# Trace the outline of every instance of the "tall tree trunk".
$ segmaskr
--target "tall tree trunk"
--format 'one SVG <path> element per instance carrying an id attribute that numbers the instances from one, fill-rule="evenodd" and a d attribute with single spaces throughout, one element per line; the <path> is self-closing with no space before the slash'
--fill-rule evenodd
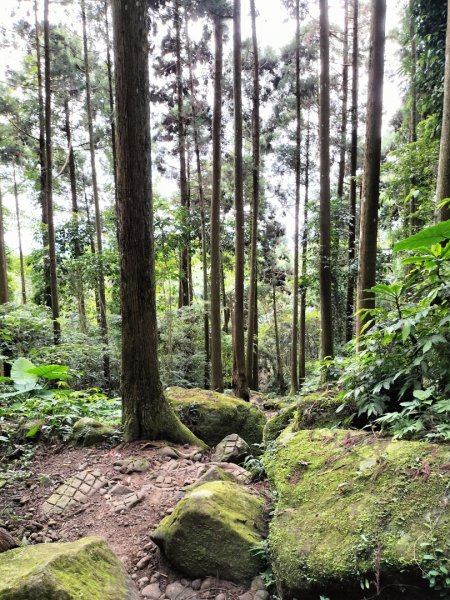
<path id="1" fill-rule="evenodd" d="M 88 126 L 91 167 L 93 196 L 94 200 L 96 240 L 99 273 L 98 278 L 98 285 L 100 305 L 100 325 L 102 340 L 104 346 L 103 367 L 105 381 L 109 386 L 110 380 L 110 362 L 108 344 L 108 329 L 106 313 L 106 295 L 103 262 L 102 226 L 97 177 L 95 146 L 95 142 L 93 126 L 91 91 L 89 58 L 88 51 L 87 28 L 85 4 L 85 0 L 81 0 L 81 8 L 83 31 L 84 64 L 85 72 L 86 94 L 86 109 Z"/>
<path id="2" fill-rule="evenodd" d="M 410 119 L 410 142 L 413 143 L 417 142 L 417 121 L 418 117 L 417 112 L 417 63 L 418 59 L 416 37 L 416 30 L 413 15 L 413 2 L 410 0 L 409 9 L 410 28 L 411 50 L 411 68 L 410 91 L 411 100 Z M 416 195 L 414 193 L 410 195 L 409 206 L 409 224 L 410 236 L 417 232 L 419 225 L 416 213 L 417 207 Z M 416 186 L 417 180 L 414 175 L 411 179 L 411 186 Z"/>
<path id="3" fill-rule="evenodd" d="M 147 4 L 143 2 L 136 2 L 131 11 L 129 5 L 120 0 L 112 0 L 114 36 L 116 87 L 118 190 L 122 318 L 122 392 L 124 432 L 126 440 L 163 438 L 174 442 L 202 444 L 190 431 L 179 422 L 163 393 L 159 372 L 157 345 L 157 333 L 151 169 L 151 144 L 150 127 Z"/>
<path id="4" fill-rule="evenodd" d="M 244 320 L 244 268 L 245 252 L 244 229 L 245 225 L 244 210 L 243 167 L 243 150 L 242 88 L 241 21 L 241 0 L 234 0 L 233 27 L 233 80 L 234 102 L 234 143 L 235 225 L 235 284 L 233 334 L 234 365 L 233 374 L 233 386 L 236 394 L 240 399 L 249 400 L 249 393 L 246 378 Z"/>
<path id="5" fill-rule="evenodd" d="M 51 98 L 50 43 L 49 10 L 49 0 L 44 0 L 44 53 L 45 75 L 45 149 L 46 165 L 45 190 L 47 214 L 48 232 L 49 265 L 51 296 L 51 303 L 53 327 L 54 344 L 57 345 L 61 342 L 61 328 L 59 320 L 59 301 L 57 275 L 57 265 L 53 205 L 52 142 L 51 122 L 52 116 Z"/>
<path id="6" fill-rule="evenodd" d="M 221 266 L 220 270 L 221 286 L 222 302 L 224 318 L 223 332 L 228 335 L 230 330 L 231 314 L 231 303 L 228 301 L 226 292 L 225 283 L 225 271 L 223 263 L 223 257 L 221 252 Z"/>
<path id="7" fill-rule="evenodd" d="M 115 207 L 116 219 L 116 232 L 118 237 L 117 208 L 117 168 L 116 145 L 115 113 L 114 104 L 114 93 L 112 69 L 111 50 L 111 43 L 109 33 L 108 6 L 108 0 L 104 0 L 105 31 L 106 39 L 106 61 L 108 81 L 108 86 L 110 117 L 111 140 L 113 164 L 114 188 Z"/>
<path id="8" fill-rule="evenodd" d="M 174 8 L 175 10 L 174 15 L 176 38 L 176 79 L 177 101 L 178 139 L 179 168 L 180 176 L 180 203 L 183 210 L 183 221 L 188 223 L 189 210 L 186 165 L 185 121 L 183 111 L 183 79 L 181 55 L 181 20 L 179 0 L 175 0 Z M 179 307 L 189 306 L 190 302 L 189 287 L 189 252 L 187 240 L 185 241 L 180 252 L 180 271 L 179 294 Z"/>
<path id="9" fill-rule="evenodd" d="M 438 205 L 446 199 L 450 199 L 450 0 L 448 0 L 447 7 L 447 30 L 446 41 L 445 64 L 444 89 L 444 94 L 443 111 L 438 173 L 436 197 Z M 440 221 L 450 220 L 450 202 L 446 202 L 446 204 L 440 208 Z"/>
<path id="10" fill-rule="evenodd" d="M 275 379 L 278 390 L 282 395 L 286 390 L 286 386 L 284 381 L 283 370 L 281 355 L 279 332 L 278 321 L 277 307 L 276 298 L 276 286 L 275 277 L 272 280 L 272 300 L 274 323 L 274 329 L 276 352 L 276 359 L 277 371 L 275 375 Z"/>
<path id="11" fill-rule="evenodd" d="M 258 380 L 253 378 L 254 372 L 258 373 L 258 368 L 254 364 L 254 360 L 258 361 L 257 349 L 258 343 L 256 330 L 258 315 L 258 306 L 257 285 L 258 281 L 257 252 L 259 212 L 260 160 L 260 95 L 259 72 L 259 57 L 256 24 L 256 15 L 255 0 L 250 0 L 252 28 L 253 66 L 253 126 L 252 133 L 253 141 L 252 174 L 252 201 L 251 242 L 250 271 L 247 340 L 246 375 L 249 386 L 254 390 L 258 390 Z"/>
<path id="12" fill-rule="evenodd" d="M 223 25 L 220 16 L 216 16 L 214 22 L 215 52 L 214 77 L 213 143 L 213 180 L 211 206 L 211 239 L 210 243 L 211 253 L 211 376 L 211 389 L 223 392 L 223 374 L 221 350 L 221 299 L 220 295 L 221 289 L 221 263 L 220 240 L 220 215 L 221 193 L 221 129 L 222 107 L 222 79 L 223 57 Z"/>
<path id="13" fill-rule="evenodd" d="M 321 324 L 321 358 L 333 357 L 332 293 L 331 286 L 330 214 L 330 95 L 329 32 L 328 0 L 320 0 L 320 61 L 321 65 L 320 84 L 320 112 L 319 117 L 320 139 L 320 302 Z"/>
<path id="14" fill-rule="evenodd" d="M 51 296 L 50 273 L 48 250 L 49 243 L 48 236 L 48 214 L 46 200 L 46 151 L 45 128 L 45 117 L 42 70 L 41 59 L 40 32 L 40 26 L 38 18 L 38 0 L 34 1 L 35 28 L 36 60 L 38 89 L 38 109 L 39 131 L 39 151 L 38 151 L 40 171 L 39 190 L 39 201 L 41 210 L 43 258 L 44 292 L 44 304 L 50 308 L 51 306 Z"/>
<path id="15" fill-rule="evenodd" d="M 18 239 L 20 269 L 21 289 L 22 304 L 26 304 L 27 300 L 26 289 L 25 273 L 24 258 L 22 244 L 21 222 L 20 217 L 19 198 L 17 182 L 16 171 L 16 161 L 14 157 L 13 162 L 13 183 L 15 203 L 16 218 Z"/>
<path id="16" fill-rule="evenodd" d="M 295 214 L 294 219 L 295 223 L 294 244 L 294 266 L 293 289 L 292 339 L 291 348 L 291 377 L 290 394 L 297 394 L 299 381 L 298 374 L 298 345 L 299 325 L 298 320 L 299 298 L 299 226 L 300 204 L 301 168 L 301 104 L 300 71 L 300 0 L 296 0 L 296 53 L 295 57 L 296 71 L 296 135 L 295 168 L 296 187 L 295 198 Z"/>
<path id="17" fill-rule="evenodd" d="M 0 190 L 0 304 L 8 303 L 9 298 L 7 268 L 6 248 L 5 243 L 4 232 L 3 209 L 3 197 L 1 187 Z"/>
<path id="18" fill-rule="evenodd" d="M 74 258 L 79 259 L 82 254 L 80 243 L 79 222 L 79 213 L 77 193 L 76 175 L 75 160 L 73 148 L 73 143 L 71 129 L 69 100 L 67 97 L 64 104 L 65 108 L 65 126 L 68 149 L 68 156 L 69 176 L 71 193 L 72 209 L 72 219 L 74 226 Z M 86 322 L 86 315 L 84 289 L 80 267 L 77 265 L 75 269 L 75 280 L 76 296 L 78 308 L 79 328 L 82 333 L 86 333 L 87 329 Z"/>
<path id="19" fill-rule="evenodd" d="M 350 163 L 350 179 L 349 212 L 348 253 L 347 307 L 347 321 L 346 340 L 350 342 L 354 333 L 354 296 L 356 280 L 356 267 L 355 263 L 356 255 L 356 216 L 357 194 L 357 183 L 356 178 L 358 158 L 358 99 L 359 75 L 359 0 L 353 0 L 353 29 L 352 52 L 352 95 L 351 118 L 351 140 Z"/>
<path id="20" fill-rule="evenodd" d="M 344 37 L 343 46 L 343 60 L 342 83 L 342 102 L 340 148 L 339 170 L 337 194 L 341 199 L 344 195 L 344 186 L 347 146 L 347 130 L 348 114 L 347 110 L 348 100 L 348 63 L 349 45 L 348 41 L 349 33 L 349 0 L 345 0 L 345 6 L 344 10 L 345 14 Z"/>
<path id="21" fill-rule="evenodd" d="M 208 389 L 210 384 L 210 338 L 209 315 L 208 265 L 208 254 L 206 228 L 206 221 L 204 189 L 200 155 L 200 139 L 197 119 L 198 119 L 195 94 L 192 59 L 192 54 L 188 24 L 188 18 L 186 17 L 185 23 L 186 41 L 188 57 L 189 73 L 189 80 L 191 100 L 194 147 L 196 165 L 201 226 L 202 265 L 203 285 L 204 326 L 204 351 L 205 355 L 204 376 L 204 383 L 205 389 Z"/>
<path id="22" fill-rule="evenodd" d="M 303 225 L 301 251 L 301 275 L 300 298 L 299 336 L 299 384 L 302 385 L 306 377 L 306 307 L 307 289 L 306 285 L 307 269 L 307 245 L 308 215 L 309 191 L 310 167 L 310 160 L 309 156 L 310 150 L 310 120 L 308 115 L 307 131 L 306 136 L 305 159 L 305 191 L 303 211 Z"/>
<path id="23" fill-rule="evenodd" d="M 359 266 L 357 288 L 357 306 L 356 335 L 359 336 L 363 327 L 367 320 L 367 315 L 359 313 L 363 309 L 370 309 L 375 307 L 375 295 L 368 290 L 376 284 L 376 268 L 379 194 L 381 158 L 382 102 L 383 98 L 386 0 L 372 0 L 371 43 L 368 90 L 366 144 L 364 169 L 363 192 L 360 222 Z"/>

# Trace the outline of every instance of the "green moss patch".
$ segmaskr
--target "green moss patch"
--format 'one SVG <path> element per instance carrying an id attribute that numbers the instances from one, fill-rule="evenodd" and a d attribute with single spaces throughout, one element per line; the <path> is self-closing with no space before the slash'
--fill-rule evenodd
<path id="1" fill-rule="evenodd" d="M 394 441 L 358 431 L 319 429 L 310 431 L 287 432 L 280 436 L 277 452 L 265 457 L 265 466 L 272 485 L 277 493 L 276 513 L 270 526 L 270 544 L 273 560 L 273 567 L 283 598 L 300 597 L 304 600 L 317 600 L 321 594 L 336 600 L 376 597 L 392 600 L 399 598 L 435 598 L 422 574 L 449 567 L 450 512 L 448 508 L 450 448 L 419 442 Z M 438 585 L 444 580 L 443 573 L 435 578 Z M 379 596 L 375 596 L 378 586 L 384 590 Z"/>
<path id="2" fill-rule="evenodd" d="M 177 387 L 167 388 L 165 394 L 181 421 L 196 435 L 210 446 L 214 446 L 229 434 L 236 433 L 250 445 L 262 442 L 263 429 L 266 422 L 264 414 L 250 403 L 215 392 L 197 389 L 185 389 Z"/>
<path id="3" fill-rule="evenodd" d="M 340 390 L 336 388 L 325 388 L 301 397 L 297 404 L 297 413 L 294 424 L 296 430 L 302 429 L 327 428 L 342 426 L 348 426 L 352 417 L 357 410 L 347 404 L 340 412 L 336 412 L 342 405 L 342 401 L 338 396 Z"/>
<path id="4" fill-rule="evenodd" d="M 263 500 L 250 494 L 234 483 L 222 481 L 216 481 L 197 487 L 178 503 L 173 513 L 164 519 L 153 533 L 151 538 L 161 547 L 168 559 L 176 568 L 189 577 L 217 576 L 226 579 L 239 582 L 250 581 L 261 569 L 260 559 L 252 552 L 252 548 L 260 543 L 263 526 Z"/>
<path id="5" fill-rule="evenodd" d="M 101 423 L 87 417 L 77 420 L 73 426 L 73 431 L 70 439 L 76 444 L 82 446 L 93 446 L 110 441 L 116 432 L 115 428 Z"/>
<path id="6" fill-rule="evenodd" d="M 103 540 L 94 538 L 84 538 L 75 542 L 69 543 L 42 544 L 16 549 L 0 554 L 0 600 L 106 600 L 137 600 L 139 596 L 120 561 L 112 552 Z"/>
<path id="7" fill-rule="evenodd" d="M 275 440 L 282 432 L 291 422 L 294 418 L 296 414 L 297 407 L 294 403 L 293 405 L 287 407 L 280 411 L 278 415 L 275 416 L 268 420 L 264 429 L 264 440 L 266 443 Z"/>

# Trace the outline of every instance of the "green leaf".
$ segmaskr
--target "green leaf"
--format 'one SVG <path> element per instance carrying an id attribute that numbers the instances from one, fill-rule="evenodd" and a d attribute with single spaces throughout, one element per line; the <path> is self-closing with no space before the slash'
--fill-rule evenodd
<path id="1" fill-rule="evenodd" d="M 395 244 L 394 248 L 394 252 L 413 250 L 420 248 L 428 248 L 435 244 L 438 244 L 443 241 L 450 238 L 450 220 L 448 220 L 424 229 L 416 234 L 405 239 Z"/>
<path id="2" fill-rule="evenodd" d="M 402 330 L 402 340 L 404 343 L 409 336 L 410 336 L 411 330 L 411 323 L 407 322 L 406 322 L 403 327 Z"/>
<path id="3" fill-rule="evenodd" d="M 425 400 L 431 397 L 434 391 L 434 387 L 432 387 L 425 390 L 414 390 L 413 395 L 416 398 L 420 400 Z"/>
<path id="4" fill-rule="evenodd" d="M 30 368 L 27 372 L 49 380 L 60 380 L 67 379 L 72 377 L 68 371 L 69 367 L 62 365 L 57 365 L 51 364 Z"/>
<path id="5" fill-rule="evenodd" d="M 14 361 L 11 370 L 11 377 L 17 390 L 22 391 L 28 391 L 34 388 L 38 380 L 38 376 L 28 371 L 36 366 L 32 362 L 25 358 L 21 357 Z"/>

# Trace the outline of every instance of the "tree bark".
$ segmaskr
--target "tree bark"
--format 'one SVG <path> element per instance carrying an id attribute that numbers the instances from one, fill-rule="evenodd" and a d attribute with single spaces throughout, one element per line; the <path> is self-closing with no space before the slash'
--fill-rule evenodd
<path id="1" fill-rule="evenodd" d="M 3 200 L 2 191 L 0 187 L 0 304 L 8 303 L 9 298 L 7 268 L 6 248 L 5 244 L 4 233 L 3 208 Z"/>
<path id="2" fill-rule="evenodd" d="M 275 379 L 276 383 L 279 393 L 284 393 L 286 390 L 286 386 L 284 381 L 283 370 L 281 355 L 279 332 L 278 321 L 277 309 L 276 296 L 276 287 L 275 278 L 272 281 L 272 301 L 273 309 L 274 325 L 274 329 L 276 352 L 276 359 L 277 371 L 275 375 Z"/>
<path id="3" fill-rule="evenodd" d="M 39 200 L 41 208 L 42 237 L 43 257 L 44 293 L 44 304 L 51 309 L 51 295 L 50 272 L 48 250 L 49 243 L 48 236 L 48 219 L 46 199 L 46 160 L 45 117 L 42 70 L 41 62 L 40 27 L 38 17 L 38 0 L 34 1 L 35 26 L 36 62 L 37 71 L 38 93 L 38 109 L 39 131 L 39 151 L 38 151 L 40 170 L 39 191 Z"/>
<path id="4" fill-rule="evenodd" d="M 189 34 L 188 23 L 188 18 L 186 17 L 185 25 L 189 72 L 189 80 L 191 100 L 194 144 L 194 148 L 196 163 L 199 202 L 200 206 L 201 234 L 202 258 L 203 294 L 204 318 L 204 351 L 205 355 L 204 378 L 204 383 L 205 389 L 208 389 L 210 384 L 210 338 L 209 315 L 208 266 L 206 224 L 205 201 L 203 179 L 200 155 L 200 144 L 197 118 L 198 118 L 196 106 L 192 59 L 192 53 Z"/>
<path id="5" fill-rule="evenodd" d="M 444 93 L 442 125 L 437 186 L 436 197 L 438 206 L 445 200 L 450 198 L 450 0 L 448 0 L 447 7 L 447 24 L 444 83 Z M 450 202 L 447 202 L 444 206 L 440 207 L 440 221 L 450 220 Z"/>
<path id="6" fill-rule="evenodd" d="M 356 180 L 358 157 L 358 99 L 359 75 L 359 0 L 353 0 L 353 29 L 352 52 L 352 80 L 351 135 L 350 166 L 349 222 L 348 241 L 348 270 L 347 293 L 347 317 L 346 340 L 349 341 L 353 338 L 354 330 L 354 296 L 356 280 L 356 267 L 355 263 L 356 257 L 356 216 L 357 194 L 357 184 Z"/>
<path id="7" fill-rule="evenodd" d="M 366 144 L 364 169 L 363 192 L 360 223 L 359 265 L 357 288 L 357 305 L 356 336 L 360 336 L 362 328 L 367 321 L 367 315 L 358 311 L 374 308 L 375 304 L 375 295 L 369 291 L 376 283 L 376 269 L 379 193 L 381 161 L 381 140 L 384 67 L 386 7 L 386 0 L 372 0 L 371 45 L 369 64 L 369 77 L 368 90 Z"/>
<path id="8" fill-rule="evenodd" d="M 176 0 L 174 6 L 175 11 L 174 15 L 176 38 L 176 79 L 177 101 L 178 139 L 179 170 L 180 174 L 180 203 L 183 210 L 182 218 L 184 223 L 188 222 L 189 210 L 187 178 L 186 173 L 186 151 L 185 128 L 185 121 L 183 111 L 183 79 L 181 55 L 181 20 L 179 0 Z M 180 271 L 179 294 L 179 307 L 190 306 L 189 281 L 189 250 L 186 240 L 180 252 Z"/>
<path id="9" fill-rule="evenodd" d="M 222 107 L 222 79 L 223 57 L 223 25 L 220 16 L 216 16 L 214 22 L 215 52 L 214 77 L 213 141 L 213 178 L 211 208 L 211 238 L 210 242 L 211 254 L 211 365 L 211 389 L 223 392 L 223 375 L 221 349 L 221 263 L 220 240 L 220 215 L 221 193 L 221 129 Z"/>
<path id="10" fill-rule="evenodd" d="M 117 168 L 116 145 L 115 115 L 114 100 L 114 92 L 112 68 L 111 49 L 111 43 L 109 33 L 108 6 L 108 0 L 104 0 L 105 31 L 106 39 L 106 61 L 108 80 L 109 108 L 110 106 L 110 120 L 111 140 L 113 164 L 114 188 L 115 207 L 116 219 L 116 232 L 118 240 L 117 210 Z"/>
<path id="11" fill-rule="evenodd" d="M 341 124 L 339 171 L 338 181 L 337 196 L 341 198 L 344 196 L 344 185 L 346 161 L 347 145 L 348 101 L 348 63 L 349 45 L 348 41 L 349 33 L 349 0 L 345 0 L 345 6 L 344 10 L 345 16 L 343 52 L 342 91 L 342 101 Z"/>
<path id="12" fill-rule="evenodd" d="M 257 256 L 258 228 L 260 205 L 259 199 L 260 193 L 259 189 L 260 183 L 260 95 L 259 72 L 259 56 L 256 25 L 256 15 L 255 0 L 250 0 L 252 31 L 253 65 L 253 126 L 252 131 L 253 145 L 252 168 L 252 205 L 251 238 L 250 272 L 249 293 L 247 339 L 246 374 L 248 384 L 253 390 L 258 390 L 258 378 L 254 379 L 254 372 L 258 373 L 258 355 L 257 351 L 258 341 L 256 328 L 258 317 L 258 292 L 257 287 L 258 279 Z"/>
<path id="13" fill-rule="evenodd" d="M 59 320 L 59 301 L 57 275 L 57 264 L 53 207 L 52 141 L 51 122 L 52 117 L 51 96 L 51 75 L 49 9 L 49 0 L 44 0 L 44 53 L 45 75 L 45 153 L 46 163 L 45 192 L 47 213 L 49 265 L 51 296 L 51 302 L 54 344 L 57 345 L 61 342 L 61 328 Z"/>
<path id="14" fill-rule="evenodd" d="M 100 306 L 100 326 L 102 341 L 104 346 L 103 365 L 104 376 L 106 384 L 109 385 L 110 381 L 110 362 L 108 344 L 108 327 L 106 313 L 106 295 L 103 259 L 102 225 L 97 177 L 95 146 L 92 111 L 91 91 L 89 58 L 88 53 L 87 28 L 85 4 L 85 0 L 81 0 L 81 10 L 83 30 L 83 38 L 84 60 L 86 91 L 86 110 L 88 126 L 90 156 L 91 164 L 92 185 L 95 213 L 95 219 L 96 241 L 99 273 L 98 276 L 98 286 Z"/>
<path id="15" fill-rule="evenodd" d="M 65 126 L 68 149 L 69 160 L 68 160 L 72 207 L 72 220 L 74 224 L 74 240 L 73 244 L 74 252 L 74 258 L 78 259 L 82 254 L 80 242 L 79 225 L 79 211 L 77 194 L 76 173 L 72 134 L 71 131 L 69 98 L 65 99 Z M 78 265 L 75 270 L 75 278 L 76 296 L 78 308 L 79 327 L 82 334 L 87 332 L 84 288 L 81 271 Z"/>
<path id="16" fill-rule="evenodd" d="M 27 300 L 26 289 L 25 273 L 24 258 L 22 244 L 21 222 L 20 218 L 19 199 L 16 172 L 16 160 L 14 157 L 13 162 L 13 183 L 15 203 L 16 218 L 18 239 L 20 272 L 22 304 L 26 304 Z"/>
<path id="17" fill-rule="evenodd" d="M 308 114 L 308 119 L 306 136 L 305 159 L 305 191 L 303 211 L 303 225 L 301 249 L 301 274 L 300 297 L 299 337 L 299 382 L 300 386 L 304 383 L 306 376 L 306 308 L 307 288 L 306 284 L 307 272 L 307 252 L 308 242 L 307 238 L 308 218 L 309 189 L 310 169 L 310 160 L 309 156 L 310 150 L 310 120 Z"/>
<path id="18" fill-rule="evenodd" d="M 174 442 L 187 442 L 203 445 L 190 431 L 179 422 L 163 393 L 159 372 L 157 348 L 157 333 L 151 171 L 151 148 L 149 94 L 148 30 L 146 3 L 135 1 L 132 6 L 120 0 L 112 0 L 116 86 L 118 192 L 122 317 L 122 390 L 124 433 L 126 440 L 166 438 Z"/>
<path id="19" fill-rule="evenodd" d="M 234 358 L 233 383 L 235 394 L 243 400 L 249 400 L 249 393 L 246 378 L 244 322 L 244 271 L 245 249 L 244 231 L 245 223 L 244 212 L 243 167 L 243 150 L 242 87 L 241 23 L 241 0 L 233 0 L 234 9 L 233 16 L 233 80 L 234 102 L 234 174 L 235 196 L 235 289 L 234 302 L 233 339 Z"/>
<path id="20" fill-rule="evenodd" d="M 298 312 L 299 308 L 299 230 L 300 208 L 301 165 L 301 99 L 300 76 L 300 0 L 296 0 L 296 52 L 295 56 L 296 82 L 296 135 L 295 168 L 296 187 L 295 196 L 295 214 L 294 219 L 295 223 L 294 244 L 294 266 L 293 289 L 292 343 L 291 344 L 291 377 L 290 394 L 295 395 L 298 391 L 299 378 L 298 375 L 298 347 L 299 325 L 298 320 L 299 316 Z"/>
<path id="21" fill-rule="evenodd" d="M 332 293 L 331 286 L 330 221 L 330 81 L 329 48 L 329 27 L 328 0 L 320 0 L 320 61 L 321 65 L 320 84 L 320 99 L 319 118 L 320 140 L 320 302 L 321 324 L 321 358 L 332 357 L 333 353 Z"/>
<path id="22" fill-rule="evenodd" d="M 417 111 L 417 63 L 418 59 L 416 37 L 415 23 L 413 17 L 412 8 L 413 10 L 412 0 L 410 0 L 409 12 L 410 24 L 411 52 L 411 69 L 410 92 L 411 99 L 410 120 L 410 142 L 413 143 L 417 142 L 417 122 L 418 118 Z M 409 225 L 410 235 L 416 233 L 419 227 L 419 223 L 416 215 L 417 209 L 417 203 L 415 194 L 413 193 L 410 198 L 409 205 Z M 415 176 L 412 176 L 411 185 L 415 186 L 417 181 Z"/>

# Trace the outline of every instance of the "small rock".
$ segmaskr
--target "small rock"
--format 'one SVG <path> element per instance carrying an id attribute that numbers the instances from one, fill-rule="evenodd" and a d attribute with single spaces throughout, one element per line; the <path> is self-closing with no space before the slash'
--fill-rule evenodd
<path id="1" fill-rule="evenodd" d="M 200 590 L 201 585 L 202 581 L 201 579 L 197 579 L 193 581 L 192 580 L 191 586 L 194 591 L 196 591 Z"/>
<path id="2" fill-rule="evenodd" d="M 137 569 L 141 569 L 147 566 L 150 561 L 152 557 L 151 555 L 147 555 L 140 559 L 136 565 Z"/>
<path id="3" fill-rule="evenodd" d="M 111 496 L 120 495 L 125 495 L 130 493 L 130 488 L 120 483 L 118 483 L 109 492 Z"/>
<path id="4" fill-rule="evenodd" d="M 149 578 L 145 576 L 146 577 L 139 578 L 137 582 L 140 589 L 146 586 L 149 582 Z M 134 573 L 135 577 L 138 577 L 135 575 Z"/>
<path id="5" fill-rule="evenodd" d="M 155 583 L 159 581 L 159 575 L 160 574 L 156 573 L 151 576 L 150 583 Z"/>
<path id="6" fill-rule="evenodd" d="M 172 448 L 168 446 L 161 448 L 158 452 L 159 455 L 163 457 L 167 457 L 175 459 L 178 459 L 179 457 L 176 451 Z"/>
<path id="7" fill-rule="evenodd" d="M 170 600 L 182 600 L 187 597 L 191 593 L 186 593 L 186 587 L 180 582 L 175 582 L 170 584 L 166 587 L 165 594 Z"/>
<path id="8" fill-rule="evenodd" d="M 257 590 L 255 594 L 255 598 L 259 600 L 268 600 L 269 598 L 269 592 L 266 590 Z"/>
<path id="9" fill-rule="evenodd" d="M 226 595 L 223 593 L 218 594 L 215 598 L 215 600 L 226 600 Z"/>
<path id="10" fill-rule="evenodd" d="M 250 590 L 255 592 L 259 590 L 266 590 L 266 587 L 264 581 L 261 576 L 257 575 L 252 581 Z"/>
<path id="11" fill-rule="evenodd" d="M 216 582 L 215 578 L 209 577 L 207 577 L 201 584 L 200 589 L 203 590 L 208 589 L 214 586 Z"/>
<path id="12" fill-rule="evenodd" d="M 181 580 L 180 578 L 180 582 L 184 587 L 189 586 L 189 581 L 187 579 L 183 578 Z"/>
<path id="13" fill-rule="evenodd" d="M 152 600 L 159 600 L 162 594 L 158 583 L 153 583 L 143 588 L 141 592 L 144 597 L 144 598 L 148 598 Z"/>
<path id="14" fill-rule="evenodd" d="M 243 594 L 238 596 L 238 600 L 254 600 L 254 597 L 252 593 L 248 591 Z"/>

